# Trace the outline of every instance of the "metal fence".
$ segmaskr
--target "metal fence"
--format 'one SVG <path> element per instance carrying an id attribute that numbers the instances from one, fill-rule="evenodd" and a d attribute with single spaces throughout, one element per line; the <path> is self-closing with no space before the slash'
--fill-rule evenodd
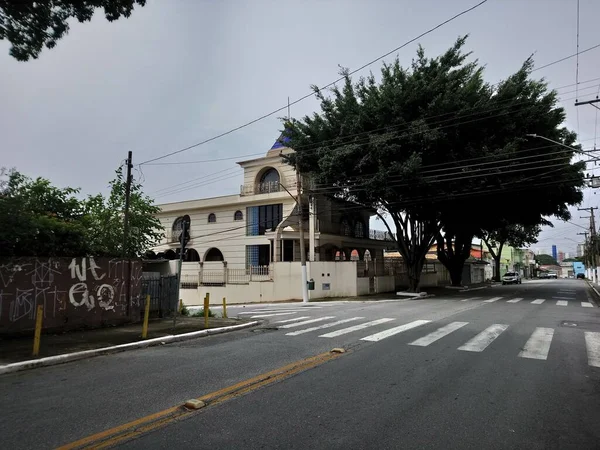
<path id="1" fill-rule="evenodd" d="M 230 268 L 203 270 L 200 272 L 198 280 L 198 285 L 205 286 L 223 286 L 227 284 L 248 284 L 252 281 L 272 281 L 273 277 L 271 267 L 269 266 L 250 266 L 252 267 L 238 269 L 236 268 Z"/>
<path id="2" fill-rule="evenodd" d="M 199 276 L 197 275 L 183 274 L 181 280 L 181 289 L 197 289 L 199 285 Z"/>
<path id="3" fill-rule="evenodd" d="M 142 297 L 144 302 L 146 296 L 150 294 L 150 312 L 152 316 L 165 317 L 171 315 L 172 311 L 177 307 L 178 301 L 178 282 L 176 274 L 171 276 L 149 277 L 142 278 Z"/>

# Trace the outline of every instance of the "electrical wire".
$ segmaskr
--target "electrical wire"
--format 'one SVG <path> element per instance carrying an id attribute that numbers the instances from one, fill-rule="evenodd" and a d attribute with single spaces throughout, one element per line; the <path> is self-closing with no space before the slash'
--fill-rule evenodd
<path id="1" fill-rule="evenodd" d="M 291 106 L 296 104 L 314 95 L 314 91 L 269 113 L 263 115 L 251 121 L 208 139 L 176 151 L 154 158 L 145 161 L 139 164 L 145 164 L 178 154 L 220 138 L 251 125 L 257 122 L 287 109 Z M 484 0 L 469 8 L 464 10 L 415 37 L 392 50 L 348 73 L 351 75 L 394 53 L 430 33 L 463 15 L 485 4 L 489 0 Z M 343 80 L 343 76 L 319 89 L 326 89 Z"/>

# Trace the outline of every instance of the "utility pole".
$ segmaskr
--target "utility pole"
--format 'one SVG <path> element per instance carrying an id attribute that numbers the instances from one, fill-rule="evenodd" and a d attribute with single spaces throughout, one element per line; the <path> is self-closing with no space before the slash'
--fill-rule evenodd
<path id="1" fill-rule="evenodd" d="M 304 236 L 303 215 L 302 188 L 302 182 L 300 173 L 298 169 L 298 165 L 296 163 L 296 181 L 297 195 L 296 199 L 299 216 L 298 222 L 299 226 L 300 251 L 301 263 L 302 300 L 303 298 L 303 303 L 308 303 L 308 284 L 306 260 L 306 254 Z"/>
<path id="2" fill-rule="evenodd" d="M 591 207 L 587 208 L 578 208 L 579 211 L 590 211 L 590 244 L 591 254 L 590 263 L 595 271 L 597 264 L 598 246 L 598 242 L 595 223 L 595 217 L 594 210 L 599 209 L 596 207 Z"/>
<path id="3" fill-rule="evenodd" d="M 182 229 L 181 234 L 179 238 L 180 242 L 180 252 L 178 264 L 178 271 L 177 280 L 178 284 L 177 297 L 174 307 L 173 314 L 173 330 L 175 329 L 178 311 L 178 307 L 180 299 L 181 279 L 182 266 L 185 247 L 187 243 L 188 229 L 188 221 L 184 218 L 182 222 Z"/>
<path id="4" fill-rule="evenodd" d="M 577 235 L 582 235 L 585 237 L 584 252 L 583 256 L 585 265 L 587 266 L 591 265 L 590 257 L 589 253 L 588 244 L 588 232 L 580 232 L 582 233 L 577 233 Z"/>
<path id="5" fill-rule="evenodd" d="M 131 263 L 130 252 L 128 251 L 129 237 L 129 219 L 130 199 L 132 179 L 131 170 L 133 166 L 132 163 L 132 151 L 128 151 L 127 166 L 126 174 L 125 197 L 124 222 L 123 244 L 122 247 L 123 258 L 127 258 L 126 283 L 126 291 L 127 315 L 130 315 L 131 311 Z"/>

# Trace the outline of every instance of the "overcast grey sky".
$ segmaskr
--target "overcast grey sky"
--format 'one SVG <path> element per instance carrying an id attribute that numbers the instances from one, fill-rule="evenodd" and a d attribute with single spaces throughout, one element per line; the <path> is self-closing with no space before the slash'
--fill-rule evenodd
<path id="1" fill-rule="evenodd" d="M 48 177 L 57 185 L 79 187 L 87 194 L 105 190 L 114 170 L 132 149 L 136 163 L 182 148 L 223 132 L 285 105 L 288 95 L 292 101 L 308 93 L 310 84 L 324 85 L 336 79 L 339 65 L 354 69 L 479 1 L 475 0 L 381 0 L 307 1 L 227 0 L 222 2 L 149 0 L 146 7 L 136 9 L 130 18 L 110 23 L 98 12 L 90 24 L 73 23 L 69 34 L 52 50 L 45 50 L 39 59 L 22 64 L 8 56 L 8 42 L 0 42 L 0 130 L 2 138 L 2 166 L 15 167 L 28 175 Z M 538 67 L 576 52 L 576 0 L 490 0 L 485 5 L 419 40 L 431 57 L 447 49 L 460 34 L 471 34 L 467 46 L 486 67 L 486 79 L 493 83 L 515 71 L 532 52 Z M 143 166 L 145 190 L 162 202 L 237 193 L 242 177 L 233 160 L 200 164 Z M 192 161 L 265 153 L 279 135 L 280 123 L 274 116 L 232 134 L 161 162 Z M 596 109 L 581 106 L 577 117 L 572 86 L 560 90 L 568 115 L 568 125 L 578 133 L 586 149 L 594 144 Z M 580 50 L 600 43 L 600 1 L 580 0 Z M 538 247 L 549 248 L 553 244 L 573 252 L 579 227 L 560 223 L 541 235 Z M 534 73 L 547 79 L 552 87 L 575 84 L 575 58 Z M 600 77 L 600 48 L 579 57 L 579 81 Z M 318 105 L 312 97 L 292 107 L 293 117 L 313 112 Z M 580 99 L 591 99 L 599 88 L 600 80 L 580 85 Z M 416 50 L 416 43 L 398 52 L 402 63 L 408 65 Z M 587 192 L 583 206 L 598 206 L 600 196 Z M 587 225 L 576 211 L 573 222 Z M 370 67 L 378 73 L 380 62 Z M 170 195 L 159 195 L 190 186 Z"/>

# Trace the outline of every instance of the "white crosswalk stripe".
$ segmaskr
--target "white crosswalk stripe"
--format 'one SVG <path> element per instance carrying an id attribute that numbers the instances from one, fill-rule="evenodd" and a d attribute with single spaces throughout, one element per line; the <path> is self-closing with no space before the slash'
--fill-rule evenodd
<path id="1" fill-rule="evenodd" d="M 600 367 L 600 332 L 585 332 L 585 339 L 588 358 L 588 364 L 593 367 Z"/>
<path id="2" fill-rule="evenodd" d="M 552 299 L 563 300 L 572 300 L 575 298 L 573 297 L 556 296 L 553 296 Z"/>
<path id="3" fill-rule="evenodd" d="M 335 316 L 325 316 L 323 317 L 307 320 L 300 322 L 286 324 L 279 327 L 280 328 L 291 328 L 305 325 L 330 319 L 335 318 Z"/>
<path id="4" fill-rule="evenodd" d="M 449 324 L 444 326 L 429 334 L 410 343 L 409 345 L 420 346 L 427 346 L 436 341 L 444 337 L 468 324 L 468 322 L 453 322 Z"/>
<path id="5" fill-rule="evenodd" d="M 472 301 L 481 299 L 481 297 L 473 297 L 464 299 L 460 300 L 463 302 L 469 301 Z"/>
<path id="6" fill-rule="evenodd" d="M 474 352 L 481 352 L 486 348 L 504 331 L 509 327 L 509 325 L 501 324 L 494 324 L 487 328 L 463 345 L 457 349 L 460 350 Z"/>
<path id="7" fill-rule="evenodd" d="M 503 298 L 504 297 L 494 297 L 487 300 L 484 300 L 484 303 L 490 303 L 495 302 Z"/>
<path id="8" fill-rule="evenodd" d="M 546 299 L 537 299 L 531 302 L 533 304 L 541 304 L 546 301 L 544 300 Z"/>
<path id="9" fill-rule="evenodd" d="M 506 302 L 511 303 L 515 303 L 519 302 L 524 299 L 522 298 L 516 298 L 509 300 Z"/>
<path id="10" fill-rule="evenodd" d="M 549 352 L 554 332 L 554 329 L 550 328 L 541 328 L 539 327 L 533 332 L 522 351 L 517 355 L 520 357 L 533 359 L 546 360 Z"/>
<path id="11" fill-rule="evenodd" d="M 298 314 L 294 312 L 291 312 L 287 313 L 278 313 L 260 314 L 249 317 L 252 318 L 261 318 L 279 316 L 283 316 L 296 314 Z"/>
<path id="12" fill-rule="evenodd" d="M 558 300 L 556 303 L 557 306 L 568 306 L 568 301 L 562 300 Z"/>
<path id="13" fill-rule="evenodd" d="M 286 335 L 291 336 L 295 336 L 303 334 L 317 330 L 330 328 L 339 325 L 353 321 L 357 320 L 364 319 L 364 317 L 352 317 L 354 318 L 345 319 L 334 322 L 328 323 L 318 326 L 312 327 L 305 329 L 292 332 L 286 333 Z"/>
<path id="14" fill-rule="evenodd" d="M 364 329 L 372 326 L 376 326 L 388 322 L 395 320 L 391 318 L 383 318 L 380 319 L 353 326 L 339 330 L 325 334 L 319 336 L 319 337 L 330 338 L 337 337 L 346 334 Z"/>
<path id="15" fill-rule="evenodd" d="M 311 317 L 307 316 L 300 316 L 302 317 L 298 317 L 290 319 L 273 322 L 276 324 L 284 323 L 288 323 L 301 320 L 308 319 Z"/>
<path id="16" fill-rule="evenodd" d="M 593 307 L 593 304 L 590 302 L 581 302 L 581 306 L 584 307 Z"/>
<path id="17" fill-rule="evenodd" d="M 432 321 L 429 320 L 417 320 L 412 322 L 396 327 L 385 330 L 363 338 L 361 340 L 373 342 L 376 342 L 399 333 L 421 326 Z"/>
<path id="18" fill-rule="evenodd" d="M 309 312 L 305 309 L 277 309 L 275 310 L 259 310 L 247 311 L 239 312 L 238 315 L 242 315 L 263 314 L 287 313 L 295 313 L 302 312 L 304 313 Z"/>

